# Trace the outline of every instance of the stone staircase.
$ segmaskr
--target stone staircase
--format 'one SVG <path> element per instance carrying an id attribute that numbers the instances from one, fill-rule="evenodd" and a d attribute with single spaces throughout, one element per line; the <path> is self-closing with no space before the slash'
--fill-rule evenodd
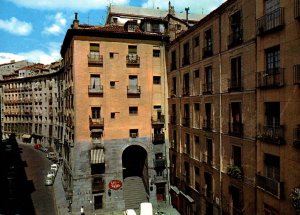
<path id="1" fill-rule="evenodd" d="M 138 209 L 140 205 L 140 203 L 144 202 L 148 202 L 148 198 L 147 197 L 148 195 L 146 191 L 141 177 L 135 176 L 131 176 L 133 177 L 128 177 L 124 179 L 124 184 L 123 188 L 125 204 L 126 209 Z"/>

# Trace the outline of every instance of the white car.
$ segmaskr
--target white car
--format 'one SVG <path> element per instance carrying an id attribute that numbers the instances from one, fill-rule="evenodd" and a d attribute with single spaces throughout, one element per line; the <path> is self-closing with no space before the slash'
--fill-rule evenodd
<path id="1" fill-rule="evenodd" d="M 59 165 L 58 167 L 58 164 L 51 164 L 50 170 L 55 171 L 53 172 L 57 173 Z"/>
<path id="2" fill-rule="evenodd" d="M 50 186 L 53 185 L 54 181 L 54 177 L 51 175 L 47 175 L 45 180 L 45 184 L 46 186 Z"/>

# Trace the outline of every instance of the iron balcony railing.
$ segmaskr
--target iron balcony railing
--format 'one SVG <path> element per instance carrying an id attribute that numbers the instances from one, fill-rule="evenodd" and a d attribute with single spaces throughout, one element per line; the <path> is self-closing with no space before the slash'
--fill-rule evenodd
<path id="1" fill-rule="evenodd" d="M 90 116 L 89 120 L 89 124 L 90 128 L 100 128 L 104 126 L 104 118 L 91 118 Z"/>
<path id="2" fill-rule="evenodd" d="M 136 54 L 130 54 L 126 56 L 126 61 L 127 65 L 139 65 L 140 63 L 140 57 Z"/>
<path id="3" fill-rule="evenodd" d="M 202 58 L 204 58 L 202 59 L 209 57 L 213 55 L 213 51 L 212 46 L 206 46 L 205 48 L 204 46 L 202 50 L 203 54 L 202 52 L 203 56 Z"/>
<path id="4" fill-rule="evenodd" d="M 203 84 L 203 88 L 202 91 L 203 89 L 203 94 L 211 94 L 213 90 L 213 83 L 212 82 L 208 82 Z"/>
<path id="5" fill-rule="evenodd" d="M 141 86 L 134 85 L 131 85 L 127 86 L 127 94 L 138 95 L 140 95 L 141 91 Z"/>
<path id="6" fill-rule="evenodd" d="M 88 88 L 88 93 L 91 94 L 103 94 L 103 85 L 89 85 Z"/>
<path id="7" fill-rule="evenodd" d="M 228 47 L 230 48 L 234 47 L 243 43 L 243 29 L 238 30 L 240 31 L 235 31 L 231 33 L 228 37 Z"/>
<path id="8" fill-rule="evenodd" d="M 242 137 L 243 135 L 243 123 L 237 122 L 229 122 L 229 126 L 228 124 L 229 130 L 229 134 L 233 136 Z"/>
<path id="9" fill-rule="evenodd" d="M 165 121 L 165 115 L 161 115 L 160 117 L 153 117 L 152 115 L 151 120 L 152 125 L 164 125 Z"/>
<path id="10" fill-rule="evenodd" d="M 260 175 L 256 175 L 256 186 L 261 189 L 270 194 L 278 198 L 279 200 L 283 195 L 284 191 L 283 182 L 280 182 L 272 178 L 270 178 Z"/>
<path id="11" fill-rule="evenodd" d="M 274 68 L 274 69 L 266 71 L 261 72 L 257 72 L 257 87 L 260 88 L 276 88 L 284 86 L 285 83 L 284 78 L 284 68 Z"/>
<path id="12" fill-rule="evenodd" d="M 284 25 L 284 8 L 278 8 L 269 13 L 266 14 L 260 18 L 256 21 L 257 34 L 260 35 L 261 35 L 269 31 L 274 30 Z"/>
<path id="13" fill-rule="evenodd" d="M 103 64 L 103 56 L 102 54 L 101 56 L 99 52 L 92 52 L 88 54 L 88 63 L 91 64 L 99 64 L 99 65 Z"/>
<path id="14" fill-rule="evenodd" d="M 161 134 L 154 134 L 153 137 L 153 144 L 161 144 L 165 143 L 165 137 L 164 133 L 159 133 Z"/>
<path id="15" fill-rule="evenodd" d="M 157 168 L 165 168 L 166 164 L 166 159 L 164 158 L 160 158 L 158 159 L 154 159 L 154 167 Z"/>
<path id="16" fill-rule="evenodd" d="M 242 85 L 241 80 L 228 79 L 228 91 L 231 92 L 238 91 L 242 91 L 243 89 Z"/>
<path id="17" fill-rule="evenodd" d="M 294 0 L 294 14 L 295 18 L 299 19 L 300 17 L 300 0 Z"/>
<path id="18" fill-rule="evenodd" d="M 300 85 L 300 64 L 296 65 L 293 66 L 294 76 L 294 84 L 296 84 Z"/>
<path id="19" fill-rule="evenodd" d="M 283 125 L 275 126 L 270 125 L 266 125 L 264 126 L 259 126 L 259 130 L 258 139 L 267 143 L 278 145 L 282 145 L 285 143 L 284 134 L 284 127 Z"/>
<path id="20" fill-rule="evenodd" d="M 167 174 L 164 174 L 160 175 L 154 175 L 154 183 L 165 183 L 166 182 L 168 178 L 167 179 Z"/>
<path id="21" fill-rule="evenodd" d="M 212 131 L 213 125 L 213 121 L 209 119 L 204 119 L 203 122 L 203 130 L 210 131 Z"/>
<path id="22" fill-rule="evenodd" d="M 189 86 L 185 87 L 182 89 L 182 95 L 185 96 L 189 96 L 190 94 Z"/>

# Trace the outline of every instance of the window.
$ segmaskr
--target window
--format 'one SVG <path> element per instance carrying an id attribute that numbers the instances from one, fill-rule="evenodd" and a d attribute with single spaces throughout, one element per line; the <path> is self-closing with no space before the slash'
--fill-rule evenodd
<path id="1" fill-rule="evenodd" d="M 265 153 L 264 155 L 265 173 L 265 177 L 276 180 L 276 181 L 280 181 L 280 157 L 273 155 Z"/>
<path id="2" fill-rule="evenodd" d="M 111 119 L 114 119 L 115 117 L 115 112 L 111 112 Z"/>
<path id="3" fill-rule="evenodd" d="M 195 70 L 194 73 L 194 78 L 199 78 L 199 70 Z"/>
<path id="4" fill-rule="evenodd" d="M 265 105 L 265 109 L 266 125 L 270 127 L 279 127 L 280 125 L 280 102 L 266 102 Z"/>
<path id="5" fill-rule="evenodd" d="M 90 46 L 90 52 L 99 52 L 99 44 L 91 43 Z"/>
<path id="6" fill-rule="evenodd" d="M 242 165 L 241 151 L 241 147 L 239 146 L 237 146 L 233 145 L 232 148 L 232 161 L 234 166 L 236 166 L 241 167 Z"/>
<path id="7" fill-rule="evenodd" d="M 154 105 L 153 108 L 155 110 L 161 110 L 161 105 Z"/>
<path id="8" fill-rule="evenodd" d="M 101 108 L 99 107 L 92 107 L 91 109 L 92 115 L 92 119 L 99 119 L 100 118 L 100 114 Z"/>
<path id="9" fill-rule="evenodd" d="M 159 76 L 153 76 L 153 84 L 157 84 L 157 85 L 161 84 L 161 77 Z"/>
<path id="10" fill-rule="evenodd" d="M 241 56 L 234 58 L 231 59 L 231 72 L 230 85 L 230 89 L 240 89 L 241 87 Z"/>
<path id="11" fill-rule="evenodd" d="M 278 46 L 266 50 L 265 52 L 266 58 L 266 73 L 269 74 L 274 74 L 279 72 L 280 64 L 280 47 Z"/>
<path id="12" fill-rule="evenodd" d="M 96 89 L 100 88 L 100 75 L 91 75 L 90 78 L 90 88 L 92 89 Z"/>
<path id="13" fill-rule="evenodd" d="M 199 45 L 199 36 L 197 36 L 193 39 L 194 47 L 198 47 Z"/>
<path id="14" fill-rule="evenodd" d="M 213 52 L 213 45 L 212 34 L 212 30 L 210 29 L 206 31 L 205 30 L 204 37 L 204 43 L 203 54 L 203 58 L 207 57 L 212 56 Z"/>
<path id="15" fill-rule="evenodd" d="M 137 53 L 137 46 L 131 45 L 129 45 L 128 48 L 128 54 L 131 55 L 136 55 Z"/>
<path id="16" fill-rule="evenodd" d="M 177 84 L 176 81 L 176 77 L 173 77 L 172 80 L 172 87 L 171 94 L 172 96 L 176 96 L 176 92 L 177 92 L 176 88 Z"/>
<path id="17" fill-rule="evenodd" d="M 213 92 L 212 91 L 212 66 L 208 66 L 206 67 L 205 68 L 205 77 L 204 90 L 203 88 L 204 92 L 209 93 Z"/>
<path id="18" fill-rule="evenodd" d="M 267 14 L 279 8 L 280 6 L 280 0 L 265 0 L 265 14 Z"/>
<path id="19" fill-rule="evenodd" d="M 153 50 L 153 57 L 160 57 L 160 50 Z"/>
<path id="20" fill-rule="evenodd" d="M 243 35 L 241 19 L 241 13 L 242 12 L 238 11 L 236 12 L 230 16 L 230 28 L 229 43 L 229 47 L 232 47 L 241 44 L 241 43 L 243 40 Z"/>
<path id="21" fill-rule="evenodd" d="M 195 134 L 194 139 L 195 144 L 200 144 L 200 140 L 199 136 L 196 136 Z"/>
<path id="22" fill-rule="evenodd" d="M 114 58 L 114 53 L 112 52 L 109 53 L 111 59 Z"/>
<path id="23" fill-rule="evenodd" d="M 190 85 L 189 77 L 189 73 L 185 73 L 183 79 L 184 79 L 183 86 L 183 95 L 187 95 L 186 96 L 190 95 L 190 88 L 189 83 Z"/>
<path id="24" fill-rule="evenodd" d="M 132 115 L 137 115 L 138 113 L 138 107 L 136 106 L 131 106 L 133 107 L 129 107 L 129 114 Z"/>
<path id="25" fill-rule="evenodd" d="M 118 18 L 114 17 L 113 19 L 113 23 L 116 24 L 118 23 Z"/>
<path id="26" fill-rule="evenodd" d="M 138 76 L 136 75 L 129 75 L 129 86 L 138 86 Z"/>
<path id="27" fill-rule="evenodd" d="M 183 46 L 183 56 L 184 54 L 183 59 L 182 66 L 189 65 L 190 63 L 190 58 L 189 54 L 190 50 L 189 51 L 190 47 L 189 49 L 189 43 L 185 43 Z"/>
<path id="28" fill-rule="evenodd" d="M 98 209 L 102 209 L 103 207 L 103 196 L 101 195 L 97 195 L 99 196 L 94 196 L 94 206 L 95 210 Z"/>
<path id="29" fill-rule="evenodd" d="M 190 135 L 187 133 L 186 132 L 185 139 L 184 151 L 186 154 L 190 154 Z"/>
<path id="30" fill-rule="evenodd" d="M 242 135 L 243 131 L 242 116 L 242 107 L 241 102 L 233 102 L 229 104 L 230 115 L 229 116 L 229 133 L 232 135 L 237 136 Z"/>
<path id="31" fill-rule="evenodd" d="M 171 57 L 171 71 L 177 69 L 176 54 L 176 50 L 174 50 L 173 52 L 172 50 Z"/>
<path id="32" fill-rule="evenodd" d="M 199 168 L 195 166 L 194 168 L 195 172 L 195 175 L 198 176 L 200 175 L 200 171 Z"/>
<path id="33" fill-rule="evenodd" d="M 110 88 L 115 88 L 115 81 L 110 81 Z"/>
<path id="34" fill-rule="evenodd" d="M 158 32 L 160 32 L 160 28 L 158 23 L 152 23 L 152 32 L 160 33 Z"/>
<path id="35" fill-rule="evenodd" d="M 129 135 L 131 138 L 135 138 L 138 137 L 138 131 L 139 133 L 138 129 L 130 129 L 129 131 Z"/>

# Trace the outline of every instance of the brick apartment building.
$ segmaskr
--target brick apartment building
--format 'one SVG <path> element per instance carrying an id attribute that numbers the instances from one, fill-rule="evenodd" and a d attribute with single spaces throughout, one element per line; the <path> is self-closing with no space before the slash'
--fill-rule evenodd
<path id="1" fill-rule="evenodd" d="M 170 160 L 171 168 L 170 172 L 172 204 L 183 214 L 296 214 L 289 197 L 291 190 L 299 185 L 300 178 L 299 159 L 299 123 L 300 119 L 299 108 L 299 37 L 299 1 L 281 1 L 268 0 L 263 3 L 258 1 L 228 0 L 172 42 L 167 50 L 167 62 L 169 97 L 169 110 Z"/>

